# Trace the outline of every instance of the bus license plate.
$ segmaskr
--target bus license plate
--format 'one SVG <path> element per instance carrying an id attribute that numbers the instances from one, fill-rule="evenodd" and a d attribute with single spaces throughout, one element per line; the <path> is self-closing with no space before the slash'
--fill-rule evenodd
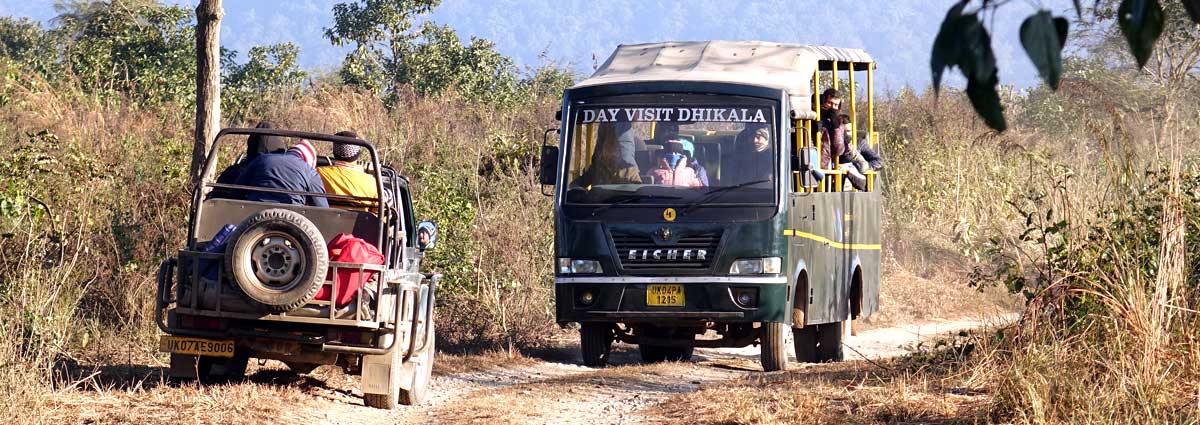
<path id="1" fill-rule="evenodd" d="M 668 285 L 648 285 L 646 292 L 646 302 L 648 306 L 667 306 L 680 307 L 684 306 L 684 298 L 683 285 L 674 284 Z"/>
<path id="2" fill-rule="evenodd" d="M 162 336 L 160 340 L 160 351 L 181 354 L 210 356 L 221 357 L 233 357 L 235 343 L 231 340 L 213 340 L 197 338 L 169 336 Z"/>

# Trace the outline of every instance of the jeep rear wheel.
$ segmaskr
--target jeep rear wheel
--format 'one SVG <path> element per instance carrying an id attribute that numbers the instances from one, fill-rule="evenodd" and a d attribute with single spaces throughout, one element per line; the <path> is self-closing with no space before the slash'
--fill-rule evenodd
<path id="1" fill-rule="evenodd" d="M 225 267 L 231 278 L 248 298 L 270 312 L 286 312 L 307 304 L 313 299 L 325 280 L 329 262 L 326 244 L 322 235 L 313 223 L 299 213 L 284 209 L 269 209 L 257 213 L 244 220 L 239 226 L 226 250 Z"/>
<path id="2" fill-rule="evenodd" d="M 435 346 L 435 339 L 431 330 L 426 351 L 416 359 L 420 363 L 416 365 L 411 382 L 411 386 L 409 390 L 399 389 L 399 402 L 404 405 L 416 405 L 424 401 L 431 378 L 432 367 L 436 351 Z"/>

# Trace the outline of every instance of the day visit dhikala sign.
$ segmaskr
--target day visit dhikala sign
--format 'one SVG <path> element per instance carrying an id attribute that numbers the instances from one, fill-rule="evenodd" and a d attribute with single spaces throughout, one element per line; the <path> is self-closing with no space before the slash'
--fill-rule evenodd
<path id="1" fill-rule="evenodd" d="M 674 107 L 670 108 L 654 107 L 618 107 L 614 108 L 601 108 L 583 109 L 579 115 L 582 123 L 629 122 L 644 122 L 648 121 L 669 122 L 730 122 L 753 123 L 767 123 L 769 112 L 766 108 L 758 107 Z"/>

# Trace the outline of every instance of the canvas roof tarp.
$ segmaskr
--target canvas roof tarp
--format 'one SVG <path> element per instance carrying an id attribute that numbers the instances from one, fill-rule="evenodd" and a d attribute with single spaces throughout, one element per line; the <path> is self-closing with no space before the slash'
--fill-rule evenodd
<path id="1" fill-rule="evenodd" d="M 593 75 L 574 86 L 580 87 L 629 82 L 674 81 L 718 82 L 755 85 L 786 90 L 795 118 L 815 118 L 812 102 L 812 76 L 822 61 L 854 62 L 865 64 L 873 61 L 864 50 L 755 41 L 688 41 L 621 45 Z"/>

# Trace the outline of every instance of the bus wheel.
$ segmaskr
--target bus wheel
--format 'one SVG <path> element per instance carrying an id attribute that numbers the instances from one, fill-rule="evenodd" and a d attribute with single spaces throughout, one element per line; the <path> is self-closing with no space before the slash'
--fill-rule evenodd
<path id="1" fill-rule="evenodd" d="M 581 351 L 584 365 L 591 367 L 605 367 L 608 363 L 611 351 L 613 340 L 613 332 L 611 324 L 603 323 L 584 323 L 580 329 Z"/>
<path id="2" fill-rule="evenodd" d="M 789 325 L 783 323 L 767 322 L 760 329 L 762 330 L 761 341 L 760 362 L 763 370 L 769 372 L 773 371 L 786 370 L 788 361 L 787 354 L 786 332 Z"/>
<path id="3" fill-rule="evenodd" d="M 816 360 L 819 362 L 837 362 L 843 360 L 843 348 L 842 344 L 843 334 L 843 322 L 838 322 L 817 325 L 817 331 Z"/>
<path id="4" fill-rule="evenodd" d="M 817 351 L 818 339 L 817 325 L 810 325 L 802 327 L 792 327 L 794 347 L 796 352 L 797 361 L 804 363 L 818 363 Z"/>

